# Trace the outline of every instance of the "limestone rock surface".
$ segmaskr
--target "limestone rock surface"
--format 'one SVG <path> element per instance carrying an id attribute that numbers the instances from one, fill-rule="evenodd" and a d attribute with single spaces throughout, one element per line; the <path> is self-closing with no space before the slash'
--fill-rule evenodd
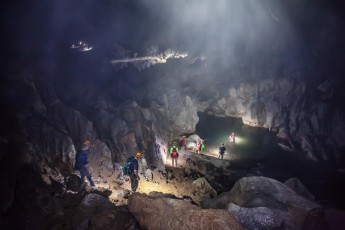
<path id="1" fill-rule="evenodd" d="M 235 230 L 243 229 L 234 216 L 225 210 L 214 210 L 216 209 L 203 210 L 196 206 L 182 200 L 163 197 L 151 197 L 147 195 L 135 193 L 129 197 L 128 204 L 129 211 L 133 214 L 143 229 L 158 230 L 164 229 L 167 230 L 173 230 L 177 229 L 184 230 L 200 229 L 203 230 L 215 229 L 223 230 L 227 229 Z"/>

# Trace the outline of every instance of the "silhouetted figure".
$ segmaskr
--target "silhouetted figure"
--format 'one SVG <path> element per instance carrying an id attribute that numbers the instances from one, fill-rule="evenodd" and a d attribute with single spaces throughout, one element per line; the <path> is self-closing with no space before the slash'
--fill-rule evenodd
<path id="1" fill-rule="evenodd" d="M 219 154 L 218 159 L 223 159 L 224 154 L 226 149 L 223 142 L 222 144 L 221 142 L 221 146 L 219 148 Z"/>

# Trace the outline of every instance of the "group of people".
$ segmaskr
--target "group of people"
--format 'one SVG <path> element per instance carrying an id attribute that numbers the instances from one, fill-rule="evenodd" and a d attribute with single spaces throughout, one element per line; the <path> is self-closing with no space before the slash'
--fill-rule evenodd
<path id="1" fill-rule="evenodd" d="M 95 184 L 92 175 L 92 169 L 89 164 L 89 160 L 88 156 L 90 148 L 91 148 L 92 144 L 90 140 L 86 140 L 82 145 L 81 151 L 76 154 L 75 168 L 80 172 L 80 185 L 79 190 L 82 191 L 85 187 L 85 176 L 90 183 L 91 187 L 95 188 Z M 142 152 L 138 152 L 133 156 L 129 157 L 126 161 L 128 164 L 129 175 L 131 183 L 132 192 L 137 191 L 138 183 L 140 179 L 138 171 L 139 164 L 137 160 L 143 156 Z M 176 142 L 174 142 L 169 151 L 172 161 L 172 166 L 177 168 L 177 164 L 179 155 L 179 149 Z M 199 139 L 196 143 L 196 152 L 200 153 L 204 150 L 205 146 L 203 139 Z M 219 154 L 218 159 L 223 159 L 226 149 L 223 142 L 219 148 Z M 180 142 L 181 149 L 186 150 L 187 141 L 185 136 L 183 136 Z M 235 134 L 233 133 L 229 136 L 230 143 L 235 143 Z"/>
<path id="2" fill-rule="evenodd" d="M 177 167 L 177 163 L 179 155 L 179 149 L 177 145 L 177 144 L 176 140 L 170 148 L 169 151 L 170 156 L 172 160 L 172 165 L 173 167 Z M 196 148 L 195 146 L 196 152 L 196 153 L 200 153 L 204 150 L 205 146 L 204 140 L 202 139 L 198 139 L 198 140 L 196 143 Z M 186 136 L 182 136 L 182 138 L 180 141 L 179 145 L 181 149 L 182 150 L 186 150 L 187 143 Z"/>
<path id="3" fill-rule="evenodd" d="M 195 147 L 196 153 L 201 153 L 205 148 L 205 140 L 201 139 L 198 139 L 195 144 Z M 186 150 L 187 142 L 186 136 L 182 136 L 182 138 L 180 142 L 180 145 L 178 145 L 182 148 L 180 149 Z M 173 143 L 176 144 L 176 142 Z"/>

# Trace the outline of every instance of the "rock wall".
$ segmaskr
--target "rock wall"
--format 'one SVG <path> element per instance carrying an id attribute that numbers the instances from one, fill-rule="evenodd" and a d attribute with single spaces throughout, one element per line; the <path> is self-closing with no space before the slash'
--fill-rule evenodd
<path id="1" fill-rule="evenodd" d="M 61 162 L 61 170 L 72 170 L 76 152 L 85 138 L 94 141 L 99 141 L 107 145 L 111 153 L 111 159 L 115 162 L 122 162 L 128 157 L 140 150 L 145 152 L 145 158 L 148 163 L 160 167 L 165 159 L 170 140 L 178 134 L 195 132 L 195 127 L 198 121 L 197 110 L 190 97 L 172 89 L 161 94 L 162 101 L 154 100 L 148 108 L 141 107 L 135 100 L 126 101 L 117 107 L 110 101 L 105 99 L 105 95 L 99 95 L 91 104 L 87 97 L 73 105 L 69 104 L 65 96 L 58 92 L 53 79 L 47 79 L 47 76 L 42 76 L 29 69 L 14 65 L 7 73 L 8 81 L 4 92 L 5 108 L 11 108 L 15 121 L 19 123 L 16 132 L 20 132 L 23 136 L 24 149 L 23 159 L 18 159 L 19 162 L 30 162 L 41 161 L 54 164 Z M 4 142 L 8 141 L 5 132 L 2 137 Z M 86 92 L 77 90 L 82 95 Z M 102 151 L 100 148 L 94 151 Z"/>
<path id="2" fill-rule="evenodd" d="M 289 79 L 283 78 L 280 79 L 269 78 L 251 82 L 244 82 L 236 86 L 231 86 L 220 91 L 224 92 L 211 100 L 205 101 L 199 101 L 197 97 L 198 110 L 216 116 L 228 116 L 242 118 L 244 124 L 256 127 L 264 127 L 276 133 L 281 142 L 282 147 L 295 151 L 303 150 L 309 158 L 316 161 L 327 160 L 342 161 L 345 140 L 344 135 L 344 119 L 342 108 L 334 107 L 334 102 L 338 100 L 336 96 L 330 94 L 331 91 L 342 90 L 335 85 L 336 79 L 324 82 L 316 88 L 307 89 L 307 85 L 304 81 L 293 78 Z M 322 88 L 326 85 L 327 89 Z"/>
<path id="3" fill-rule="evenodd" d="M 344 111 L 336 105 L 336 92 L 340 90 L 335 79 L 323 82 L 316 88 L 309 89 L 305 81 L 295 78 L 270 78 L 254 81 L 244 81 L 240 84 L 228 85 L 224 84 L 219 92 L 206 100 L 197 93 L 180 88 L 174 89 L 162 88 L 157 91 L 155 96 L 149 100 L 149 106 L 144 107 L 137 102 L 141 96 L 145 94 L 144 90 L 135 98 L 116 105 L 107 96 L 110 92 L 92 95 L 95 99 L 90 101 L 82 98 L 77 104 L 70 105 L 62 95 L 57 90 L 53 80 L 32 72 L 28 69 L 14 67 L 7 72 L 8 81 L 5 97 L 11 104 L 22 133 L 25 137 L 26 150 L 28 154 L 24 154 L 24 162 L 33 161 L 60 162 L 70 169 L 73 164 L 75 153 L 83 140 L 88 139 L 102 141 L 110 149 L 112 161 L 121 162 L 138 150 L 144 151 L 147 162 L 162 168 L 168 147 L 172 139 L 181 134 L 194 132 L 198 119 L 197 112 L 204 112 L 216 116 L 228 116 L 242 118 L 245 125 L 267 128 L 276 133 L 282 147 L 291 151 L 303 151 L 307 157 L 316 161 L 331 160 L 340 165 L 344 157 L 345 130 Z M 79 106 L 83 102 L 86 106 Z"/>
<path id="4" fill-rule="evenodd" d="M 185 201 L 178 199 L 174 199 L 162 196 L 159 197 L 149 196 L 142 194 L 136 193 L 129 197 L 128 206 L 129 210 L 136 218 L 143 229 L 211 229 L 243 229 L 234 217 L 229 213 L 223 210 L 216 210 L 214 209 L 204 210 Z"/>

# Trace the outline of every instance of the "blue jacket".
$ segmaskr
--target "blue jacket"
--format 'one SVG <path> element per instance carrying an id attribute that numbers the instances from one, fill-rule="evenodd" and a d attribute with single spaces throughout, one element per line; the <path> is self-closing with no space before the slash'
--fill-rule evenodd
<path id="1" fill-rule="evenodd" d="M 219 147 L 219 152 L 220 154 L 224 154 L 224 153 L 226 149 L 224 146 L 220 146 L 222 147 Z"/>
<path id="2" fill-rule="evenodd" d="M 88 156 L 88 152 L 87 150 L 83 150 L 79 152 L 78 152 L 76 156 L 76 169 L 79 170 L 84 166 L 88 164 L 89 162 Z"/>

